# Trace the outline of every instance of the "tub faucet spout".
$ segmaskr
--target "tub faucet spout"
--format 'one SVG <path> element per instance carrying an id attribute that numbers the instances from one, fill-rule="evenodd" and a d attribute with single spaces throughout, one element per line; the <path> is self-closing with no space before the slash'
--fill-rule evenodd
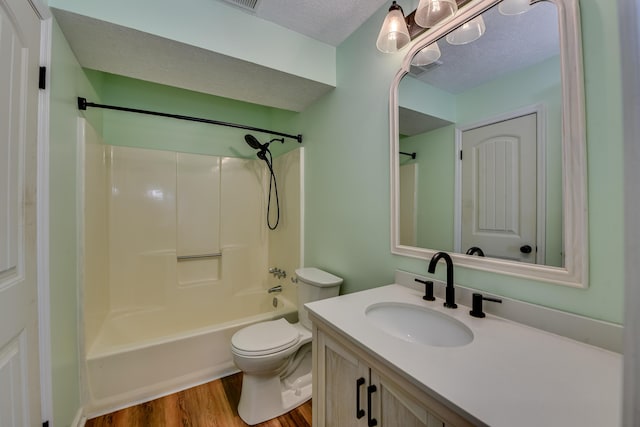
<path id="1" fill-rule="evenodd" d="M 282 285 L 278 285 L 273 287 L 272 287 L 268 289 L 268 293 L 270 294 L 273 293 L 277 293 L 282 292 Z"/>

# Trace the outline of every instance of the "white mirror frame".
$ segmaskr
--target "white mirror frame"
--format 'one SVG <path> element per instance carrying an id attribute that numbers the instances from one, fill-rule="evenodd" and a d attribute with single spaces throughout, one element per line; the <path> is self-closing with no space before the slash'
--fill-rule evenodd
<path id="1" fill-rule="evenodd" d="M 541 1 L 549 1 L 555 4 L 558 10 L 562 97 L 562 135 L 563 231 L 564 267 L 555 267 L 451 253 L 454 265 L 580 288 L 588 287 L 587 176 L 583 72 L 580 14 L 578 0 L 531 0 L 532 4 Z M 462 24 L 497 4 L 501 0 L 477 0 L 462 8 L 453 19 L 426 32 L 413 43 L 392 83 L 390 91 L 390 160 L 391 182 L 391 253 L 422 259 L 430 259 L 438 250 L 401 245 L 399 239 L 399 136 L 398 89 L 400 81 L 409 71 L 412 57 L 423 47 L 439 39 Z"/>

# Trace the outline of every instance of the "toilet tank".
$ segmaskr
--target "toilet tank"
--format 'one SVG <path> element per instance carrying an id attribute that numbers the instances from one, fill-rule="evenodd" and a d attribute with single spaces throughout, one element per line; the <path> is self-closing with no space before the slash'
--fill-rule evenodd
<path id="1" fill-rule="evenodd" d="M 300 324 L 311 330 L 311 323 L 308 317 L 308 314 L 304 304 L 323 299 L 338 296 L 341 283 L 343 279 L 325 271 L 313 267 L 301 268 L 295 270 L 298 280 L 298 312 Z"/>

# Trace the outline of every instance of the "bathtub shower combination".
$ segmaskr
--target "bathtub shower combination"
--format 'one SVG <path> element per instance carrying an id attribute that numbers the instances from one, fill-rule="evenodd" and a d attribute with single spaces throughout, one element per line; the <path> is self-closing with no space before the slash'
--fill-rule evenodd
<path id="1" fill-rule="evenodd" d="M 236 372 L 231 353 L 231 338 L 237 330 L 257 322 L 284 317 L 296 321 L 296 284 L 268 273 L 271 266 L 291 273 L 301 265 L 301 201 L 302 148 L 273 159 L 281 196 L 281 222 L 276 231 L 268 231 L 265 217 L 269 176 L 262 161 L 104 145 L 91 127 L 82 118 L 79 122 L 81 200 L 82 310 L 85 368 L 83 372 L 87 415 L 95 415 L 150 399 Z M 282 293 L 268 294 L 267 289 L 282 284 Z"/>

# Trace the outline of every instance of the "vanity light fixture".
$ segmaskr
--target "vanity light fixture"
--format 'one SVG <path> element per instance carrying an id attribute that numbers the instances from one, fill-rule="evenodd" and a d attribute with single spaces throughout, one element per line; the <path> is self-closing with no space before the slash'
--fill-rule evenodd
<path id="1" fill-rule="evenodd" d="M 447 35 L 446 39 L 449 44 L 456 45 L 461 45 L 470 43 L 478 39 L 484 34 L 486 27 L 483 19 L 481 15 L 480 15 L 475 18 L 465 23 Z"/>
<path id="2" fill-rule="evenodd" d="M 530 3 L 530 0 L 503 0 L 498 6 L 498 11 L 503 15 L 516 15 L 524 13 L 528 11 L 532 6 Z"/>
<path id="3" fill-rule="evenodd" d="M 420 26 L 424 28 L 429 28 L 435 26 L 436 24 L 454 16 L 458 9 L 458 6 L 455 0 L 421 0 L 415 14 L 415 22 Z"/>
<path id="4" fill-rule="evenodd" d="M 396 1 L 393 1 L 385 18 L 377 39 L 376 45 L 379 50 L 384 53 L 395 53 L 407 45 L 414 39 L 429 29 L 453 17 L 457 12 L 459 8 L 472 0 L 420 0 L 416 10 L 405 16 L 401 7 Z"/>
<path id="5" fill-rule="evenodd" d="M 377 39 L 376 45 L 379 50 L 384 53 L 394 53 L 401 49 L 409 43 L 411 39 L 409 35 L 408 28 L 402 8 L 394 1 L 393 1 L 386 16 Z"/>
<path id="6" fill-rule="evenodd" d="M 437 42 L 434 42 L 429 45 L 418 52 L 412 59 L 411 64 L 417 66 L 425 66 L 437 61 L 440 57 L 442 55 Z"/>

